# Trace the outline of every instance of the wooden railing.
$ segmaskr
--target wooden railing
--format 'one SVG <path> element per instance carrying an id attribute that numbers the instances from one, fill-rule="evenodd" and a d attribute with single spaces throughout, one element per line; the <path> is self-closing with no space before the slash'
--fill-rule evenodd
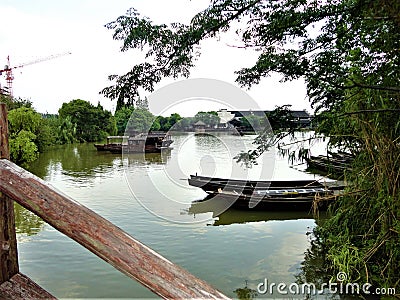
<path id="1" fill-rule="evenodd" d="M 1 133 L 0 149 L 1 153 L 0 166 L 0 189 L 1 195 L 0 204 L 1 222 L 0 220 L 1 262 L 0 294 L 10 282 L 30 280 L 19 273 L 13 209 L 13 200 L 40 217 L 46 222 L 83 246 L 128 276 L 136 280 L 156 294 L 167 299 L 229 299 L 204 281 L 196 277 L 163 257 L 99 215 L 70 198 L 62 194 L 38 177 L 9 161 L 7 134 L 7 122 L 5 106 L 0 104 L 1 119 L 0 123 Z M 52 296 L 43 290 L 43 297 L 47 298 Z"/>

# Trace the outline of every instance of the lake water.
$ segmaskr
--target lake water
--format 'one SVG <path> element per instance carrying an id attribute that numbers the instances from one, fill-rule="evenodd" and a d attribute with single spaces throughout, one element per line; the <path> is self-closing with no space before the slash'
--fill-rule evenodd
<path id="1" fill-rule="evenodd" d="M 174 135 L 173 150 L 168 153 L 148 155 L 119 155 L 96 151 L 92 144 L 78 144 L 62 146 L 41 154 L 39 159 L 31 166 L 30 170 L 64 193 L 78 201 L 115 224 L 168 259 L 208 282 L 230 297 L 238 297 L 237 290 L 247 287 L 256 290 L 258 284 L 267 278 L 269 282 L 294 283 L 301 270 L 306 252 L 310 245 L 307 234 L 316 222 L 309 213 L 283 212 L 248 212 L 229 209 L 218 216 L 214 212 L 192 204 L 196 200 L 204 198 L 205 194 L 202 190 L 188 186 L 186 178 L 195 173 L 224 177 L 276 179 L 318 179 L 318 176 L 302 172 L 305 166 L 290 167 L 286 158 L 282 158 L 273 152 L 267 153 L 258 165 L 248 170 L 235 163 L 233 158 L 239 151 L 251 146 L 254 136 L 239 137 L 225 134 L 213 136 L 196 136 L 192 134 Z M 116 270 L 90 252 L 22 208 L 17 207 L 18 246 L 21 271 L 57 297 L 62 298 L 156 298 L 154 294 Z"/>

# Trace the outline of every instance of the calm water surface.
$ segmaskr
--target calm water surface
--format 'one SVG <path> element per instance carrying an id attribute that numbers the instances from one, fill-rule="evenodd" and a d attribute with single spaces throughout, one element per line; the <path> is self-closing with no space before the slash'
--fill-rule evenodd
<path id="1" fill-rule="evenodd" d="M 307 213 L 269 212 L 246 212 L 229 209 L 219 216 L 205 207 L 192 204 L 194 200 L 202 199 L 205 195 L 202 190 L 188 186 L 186 179 L 190 174 L 198 173 L 207 175 L 255 178 L 298 179 L 317 178 L 313 175 L 298 171 L 305 166 L 289 167 L 286 158 L 280 158 L 273 153 L 268 153 L 259 165 L 247 171 L 233 162 L 233 156 L 251 144 L 252 136 L 241 137 L 226 135 L 216 136 L 196 136 L 189 134 L 174 136 L 173 151 L 160 155 L 118 155 L 96 151 L 92 144 L 67 145 L 45 152 L 31 167 L 31 171 L 51 184 L 59 190 L 95 211 L 170 260 L 210 283 L 228 296 L 237 297 L 236 290 L 247 286 L 256 291 L 257 284 L 268 278 L 269 282 L 296 282 L 296 275 L 300 274 L 305 251 L 309 248 L 307 233 L 315 224 L 313 217 Z M 81 246 L 71 240 L 23 209 L 17 206 L 18 242 L 21 271 L 59 298 L 156 298 L 147 289 L 123 275 Z"/>

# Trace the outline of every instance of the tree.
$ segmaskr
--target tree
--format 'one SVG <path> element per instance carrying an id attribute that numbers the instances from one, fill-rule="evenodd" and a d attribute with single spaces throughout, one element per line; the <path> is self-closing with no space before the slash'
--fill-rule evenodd
<path id="1" fill-rule="evenodd" d="M 148 100 L 146 96 L 144 99 L 141 99 L 139 96 L 138 98 L 135 102 L 136 106 L 136 108 L 140 109 L 149 110 L 148 104 Z"/>
<path id="2" fill-rule="evenodd" d="M 195 122 L 200 121 L 204 122 L 208 127 L 214 127 L 219 124 L 220 120 L 220 119 L 218 116 L 217 112 L 213 111 L 207 112 L 200 111 L 194 116 Z"/>
<path id="3" fill-rule="evenodd" d="M 126 74 L 109 76 L 115 83 L 101 92 L 110 98 L 128 100 L 138 96 L 140 87 L 150 92 L 163 77 L 188 76 L 200 52 L 200 42 L 207 38 L 217 37 L 234 26 L 241 42 L 240 47 L 256 49 L 260 54 L 254 65 L 237 70 L 237 82 L 244 87 L 250 87 L 273 72 L 281 73 L 283 82 L 302 78 L 306 81 L 308 97 L 319 118 L 319 133 L 331 137 L 330 144 L 352 152 L 356 157 L 353 172 L 347 175 L 353 184 L 351 194 L 341 197 L 331 219 L 320 227 L 321 240 L 328 250 L 327 261 L 331 272 L 345 271 L 353 282 L 363 282 L 367 280 L 378 286 L 398 287 L 400 281 L 398 264 L 400 253 L 397 246 L 400 242 L 400 195 L 399 161 L 400 95 L 400 2 L 396 0 L 280 0 L 212 0 L 208 8 L 194 16 L 189 25 L 175 23 L 169 26 L 154 24 L 147 18 L 143 18 L 133 9 L 105 27 L 114 30 L 113 39 L 123 41 L 122 52 L 132 48 L 146 50 L 146 61 L 135 66 Z M 258 149 L 249 154 L 249 158 L 259 155 L 272 144 L 281 141 L 267 133 L 258 139 Z"/>
<path id="4" fill-rule="evenodd" d="M 115 116 L 114 114 L 117 130 L 117 134 L 119 135 L 123 135 L 125 131 L 127 124 L 132 113 L 134 109 L 134 107 L 132 106 L 130 107 L 123 107 L 115 112 Z"/>
<path id="5" fill-rule="evenodd" d="M 32 103 L 31 101 L 27 99 L 17 98 L 13 98 L 8 95 L 0 94 L 0 102 L 6 103 L 8 111 L 22 107 L 32 108 Z"/>
<path id="6" fill-rule="evenodd" d="M 60 117 L 64 119 L 70 116 L 72 124 L 76 124 L 76 138 L 80 141 L 84 141 L 89 142 L 104 139 L 108 134 L 112 134 L 116 131 L 112 116 L 110 112 L 103 109 L 103 108 L 99 103 L 96 107 L 89 102 L 79 99 L 70 101 L 69 103 L 63 103 L 62 107 L 59 110 Z"/>
<path id="7" fill-rule="evenodd" d="M 10 157 L 15 163 L 25 167 L 27 166 L 38 157 L 39 153 L 38 147 L 35 143 L 39 132 L 42 119 L 40 114 L 36 113 L 32 108 L 22 107 L 11 110 L 8 115 L 9 125 L 9 135 Z"/>
<path id="8" fill-rule="evenodd" d="M 158 130 L 156 129 L 163 131 L 168 131 L 172 128 L 173 128 L 175 124 L 179 123 L 179 122 L 182 118 L 178 113 L 174 113 L 170 115 L 170 117 L 157 116 L 154 122 L 152 130 Z"/>
<path id="9" fill-rule="evenodd" d="M 169 119 L 170 129 L 178 123 L 182 118 L 178 113 L 174 113 L 170 115 Z"/>
<path id="10" fill-rule="evenodd" d="M 192 124 L 195 123 L 194 118 L 192 117 L 183 117 L 185 118 L 181 118 L 174 126 L 174 129 L 182 131 L 188 131 L 192 129 Z"/>
<path id="11" fill-rule="evenodd" d="M 54 137 L 54 144 L 68 144 L 72 143 L 77 142 L 76 133 L 76 124 L 72 122 L 72 117 L 68 116 L 64 118 L 56 115 L 51 115 L 53 116 L 49 116 L 45 119 Z"/>
<path id="12" fill-rule="evenodd" d="M 150 129 L 155 119 L 155 117 L 152 113 L 147 110 L 143 109 L 134 109 L 131 115 L 127 124 L 126 131 L 128 135 L 133 135 L 139 133 L 147 133 Z"/>

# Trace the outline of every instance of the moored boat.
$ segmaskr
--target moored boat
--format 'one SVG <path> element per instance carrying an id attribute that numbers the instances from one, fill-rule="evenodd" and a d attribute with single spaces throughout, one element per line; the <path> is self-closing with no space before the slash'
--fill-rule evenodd
<path id="1" fill-rule="evenodd" d="M 133 137 L 125 136 L 109 136 L 107 139 L 107 144 L 94 144 L 98 151 L 109 151 L 113 153 L 159 153 L 163 150 L 171 149 L 170 145 L 174 142 L 173 141 L 168 133 L 162 132 L 151 132 L 139 134 Z M 119 143 L 109 143 L 113 139 L 118 139 L 123 141 Z"/>
<path id="2" fill-rule="evenodd" d="M 339 175 L 343 174 L 347 170 L 351 170 L 351 165 L 354 159 L 353 155 L 343 152 L 334 153 L 329 151 L 328 155 L 311 156 L 306 159 L 309 169 L 312 170 Z"/>
<path id="3" fill-rule="evenodd" d="M 269 210 L 309 210 L 314 207 L 323 210 L 335 197 L 333 196 L 334 192 L 319 182 L 314 180 L 276 181 L 259 181 L 217 178 L 193 175 L 188 180 L 190 185 L 201 188 L 210 195 L 206 199 L 223 203 L 228 203 L 230 206 L 242 209 Z"/>
<path id="4" fill-rule="evenodd" d="M 218 192 L 220 190 L 241 192 L 247 194 L 251 193 L 255 190 L 278 190 L 276 189 L 285 190 L 291 190 L 295 193 L 294 189 L 315 188 L 322 188 L 323 186 L 320 182 L 313 180 L 306 180 L 284 181 L 262 181 L 246 180 L 230 179 L 218 178 L 194 175 L 190 175 L 192 176 L 188 179 L 189 185 L 198 187 L 202 188 L 205 192 L 210 193 Z"/>
<path id="5" fill-rule="evenodd" d="M 207 199 L 212 198 L 213 201 L 227 201 L 232 203 L 231 207 L 240 209 L 267 210 L 278 211 L 282 210 L 297 211 L 309 211 L 317 207 L 320 210 L 325 210 L 334 199 L 331 192 L 324 192 L 321 194 L 317 193 L 313 195 L 286 196 L 282 195 L 271 196 L 267 194 L 253 194 L 249 195 L 245 194 L 239 194 L 227 191 L 228 192 L 221 192 L 213 195 L 209 195 Z M 331 197 L 325 197 L 329 195 Z"/>

